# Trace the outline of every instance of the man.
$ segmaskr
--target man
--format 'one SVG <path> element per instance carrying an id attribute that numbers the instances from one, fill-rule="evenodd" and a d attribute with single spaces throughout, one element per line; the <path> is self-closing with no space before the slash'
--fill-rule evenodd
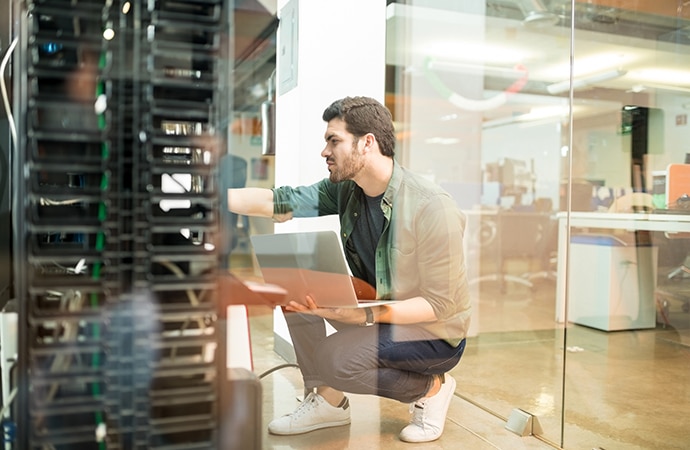
<path id="1" fill-rule="evenodd" d="M 278 222 L 300 217 L 339 214 L 345 255 L 353 275 L 375 286 L 378 299 L 397 300 L 391 304 L 366 308 L 323 309 L 316 306 L 310 297 L 304 303 L 290 302 L 285 308 L 287 322 L 306 390 L 311 390 L 294 412 L 272 421 L 268 428 L 271 434 L 291 435 L 350 423 L 349 401 L 343 392 L 376 395 L 414 404 L 411 422 L 400 432 L 400 439 L 409 442 L 425 442 L 438 439 L 442 433 L 448 408 L 457 383 L 446 373 L 457 365 L 463 353 L 470 314 L 470 303 L 464 263 L 463 246 L 464 218 L 449 195 L 434 184 L 404 169 L 394 159 L 395 134 L 390 112 L 376 100 L 365 97 L 349 97 L 336 101 L 323 112 L 326 144 L 320 155 L 325 158 L 331 176 L 310 186 L 269 189 L 249 188 L 228 191 L 228 205 L 231 211 L 241 214 L 271 217 Z M 327 337 L 323 318 L 338 331 Z"/>

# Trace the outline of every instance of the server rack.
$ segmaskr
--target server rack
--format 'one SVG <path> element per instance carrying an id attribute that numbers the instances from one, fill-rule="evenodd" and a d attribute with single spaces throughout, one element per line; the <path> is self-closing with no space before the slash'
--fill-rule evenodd
<path id="1" fill-rule="evenodd" d="M 13 162 L 13 214 L 15 291 L 19 310 L 19 359 L 17 367 L 15 413 L 17 428 L 11 446 L 22 449 L 203 449 L 219 447 L 220 400 L 225 378 L 224 337 L 218 318 L 223 316 L 217 293 L 219 195 L 217 165 L 225 131 L 228 67 L 225 41 L 229 21 L 228 0 L 149 0 L 145 2 L 102 0 L 32 0 L 14 2 L 19 31 L 13 78 L 19 150 Z"/>

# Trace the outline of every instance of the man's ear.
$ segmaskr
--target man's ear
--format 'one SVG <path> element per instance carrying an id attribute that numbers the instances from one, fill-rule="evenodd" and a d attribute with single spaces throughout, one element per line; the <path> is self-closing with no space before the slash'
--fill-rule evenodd
<path id="1" fill-rule="evenodd" d="M 365 149 L 367 152 L 372 150 L 376 148 L 377 141 L 376 140 L 375 136 L 371 133 L 367 133 L 367 134 L 363 136 L 364 143 Z"/>

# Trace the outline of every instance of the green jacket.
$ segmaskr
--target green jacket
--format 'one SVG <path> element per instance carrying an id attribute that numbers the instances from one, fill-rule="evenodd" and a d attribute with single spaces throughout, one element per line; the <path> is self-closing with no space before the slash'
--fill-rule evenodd
<path id="1" fill-rule="evenodd" d="M 455 346 L 465 337 L 469 326 L 471 308 L 464 256 L 463 237 L 466 220 L 449 194 L 432 182 L 403 168 L 395 161 L 393 173 L 381 202 L 381 208 L 387 221 L 376 250 L 377 298 L 395 300 L 421 296 L 431 304 L 438 321 L 423 324 L 436 335 Z M 344 249 L 358 217 L 364 193 L 352 180 L 334 184 L 326 178 L 310 186 L 274 188 L 274 214 L 292 213 L 294 217 L 312 217 L 339 214 L 341 227 L 340 234 Z M 346 258 L 354 276 L 363 278 L 363 268 L 356 253 L 346 251 Z"/>

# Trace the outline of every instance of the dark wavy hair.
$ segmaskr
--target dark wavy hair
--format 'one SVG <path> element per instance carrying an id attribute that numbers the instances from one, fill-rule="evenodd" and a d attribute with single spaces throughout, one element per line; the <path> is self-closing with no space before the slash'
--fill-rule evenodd
<path id="1" fill-rule="evenodd" d="M 335 118 L 340 118 L 345 122 L 347 131 L 359 138 L 371 132 L 376 138 L 382 155 L 393 157 L 395 150 L 395 135 L 391 113 L 386 107 L 373 98 L 357 96 L 355 97 L 347 97 L 334 101 L 324 112 L 322 118 L 327 122 Z"/>

